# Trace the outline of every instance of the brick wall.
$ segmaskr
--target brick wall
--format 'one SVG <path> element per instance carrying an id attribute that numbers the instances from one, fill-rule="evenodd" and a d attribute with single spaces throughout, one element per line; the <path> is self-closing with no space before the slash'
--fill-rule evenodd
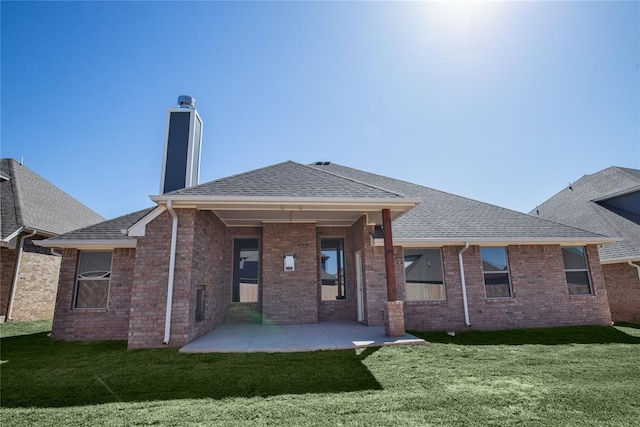
<path id="1" fill-rule="evenodd" d="M 17 252 L 18 250 L 2 247 L 0 249 L 0 316 L 6 316 L 7 314 L 8 306 L 11 290 L 14 275 Z"/>
<path id="2" fill-rule="evenodd" d="M 128 348 L 163 347 L 171 241 L 172 218 L 168 211 L 165 211 L 146 226 L 145 236 L 138 237 L 131 298 L 131 308 L 128 337 Z M 190 283 L 195 210 L 177 209 L 175 211 L 178 216 L 178 232 L 174 276 L 174 286 L 170 340 L 169 345 L 177 346 L 185 344 L 188 340 L 189 322 L 188 310 L 191 299 Z"/>
<path id="3" fill-rule="evenodd" d="M 33 244 L 31 239 L 25 239 L 22 255 L 20 270 L 14 293 L 12 316 L 13 320 L 22 321 L 49 319 L 53 317 L 60 264 L 60 258 L 51 254 L 49 249 L 41 248 Z M 0 315 L 7 317 L 18 253 L 18 249 L 1 248 L 0 257 Z M 22 235 L 17 238 L 18 245 Z"/>
<path id="4" fill-rule="evenodd" d="M 616 322 L 627 322 L 640 324 L 640 280 L 636 269 L 625 263 L 610 264 L 602 265 L 602 270 L 604 275 L 612 319 Z"/>
<path id="5" fill-rule="evenodd" d="M 479 246 L 472 246 L 463 254 L 471 329 L 495 329 L 564 326 L 569 325 L 607 325 L 611 323 L 603 275 L 600 269 L 596 246 L 587 246 L 587 255 L 594 294 L 586 296 L 573 296 L 568 293 L 560 247 L 556 245 L 535 245 L 531 246 L 509 246 L 508 252 L 513 298 L 503 299 L 487 299 L 485 295 Z M 463 315 L 461 285 L 457 257 L 460 247 L 444 247 L 443 258 L 447 295 L 447 301 L 435 303 L 408 302 L 405 306 L 406 328 L 417 330 L 458 330 L 466 328 Z"/>
<path id="6" fill-rule="evenodd" d="M 279 324 L 291 324 L 314 323 L 318 322 L 318 297 L 317 274 L 318 268 L 315 224 L 272 224 L 268 223 L 263 226 L 262 296 L 264 321 L 272 321 Z M 284 253 L 295 253 L 295 271 L 285 272 L 283 268 Z"/>
<path id="7" fill-rule="evenodd" d="M 78 256 L 78 251 L 74 249 L 65 249 L 63 252 L 52 332 L 52 338 L 60 340 L 99 340 L 126 339 L 128 331 L 131 291 L 136 249 L 115 249 L 112 253 L 112 268 L 109 288 L 108 309 L 72 309 Z"/>
<path id="8" fill-rule="evenodd" d="M 231 255 L 229 248 L 229 238 L 226 227 L 218 217 L 212 211 L 197 211 L 195 216 L 193 248 L 194 252 L 192 270 L 193 282 L 191 288 L 191 304 L 189 341 L 209 331 L 222 322 L 231 300 L 231 284 L 230 277 Z M 201 286 L 205 292 L 205 315 L 203 321 L 196 321 L 196 291 Z"/>
<path id="9" fill-rule="evenodd" d="M 36 247 L 29 241 L 25 240 L 25 244 L 20 263 L 20 269 L 14 295 L 12 315 L 12 319 L 18 321 L 28 321 L 53 318 L 55 302 L 61 262 L 61 258 L 50 253 L 44 253 L 40 248 Z"/>

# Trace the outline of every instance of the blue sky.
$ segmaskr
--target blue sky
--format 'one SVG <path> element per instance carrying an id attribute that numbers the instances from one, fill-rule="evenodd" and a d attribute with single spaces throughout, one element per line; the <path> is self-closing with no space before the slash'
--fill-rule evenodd
<path id="1" fill-rule="evenodd" d="M 402 179 L 520 211 L 527 212 L 581 176 L 614 165 L 640 169 L 640 2 L 494 2 L 488 3 L 366 2 L 1 2 L 1 155 L 23 160 L 25 165 L 109 219 L 153 204 L 147 195 L 158 194 L 166 107 L 174 107 L 179 94 L 193 95 L 204 124 L 201 182 L 288 160 L 304 163 L 325 160 Z"/>

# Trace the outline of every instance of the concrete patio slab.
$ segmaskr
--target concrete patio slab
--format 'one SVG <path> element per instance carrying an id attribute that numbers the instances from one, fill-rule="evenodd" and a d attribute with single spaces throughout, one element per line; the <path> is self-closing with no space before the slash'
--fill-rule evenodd
<path id="1" fill-rule="evenodd" d="M 230 324 L 220 325 L 210 332 L 196 339 L 178 350 L 183 353 L 211 353 L 215 352 L 228 353 L 263 352 L 271 353 L 276 352 L 298 352 L 322 350 L 350 349 L 393 345 L 426 344 L 424 340 L 409 334 L 399 337 L 386 337 L 383 326 L 365 326 L 358 322 L 340 321 L 329 321 L 315 324 L 293 325 Z"/>

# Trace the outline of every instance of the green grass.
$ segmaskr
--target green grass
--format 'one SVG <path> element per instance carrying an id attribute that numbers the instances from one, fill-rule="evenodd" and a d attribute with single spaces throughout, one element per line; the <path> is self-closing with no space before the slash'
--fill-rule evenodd
<path id="1" fill-rule="evenodd" d="M 640 328 L 636 325 L 461 333 L 454 337 L 436 333 L 417 333 L 432 343 L 427 345 L 377 348 L 354 351 L 332 351 L 284 354 L 180 354 L 174 349 L 162 349 L 127 351 L 125 342 L 73 343 L 56 342 L 47 337 L 46 325 L 0 325 L 1 346 L 0 417 L 3 426 L 106 425 L 316 425 L 588 425 L 635 426 L 640 418 Z"/>

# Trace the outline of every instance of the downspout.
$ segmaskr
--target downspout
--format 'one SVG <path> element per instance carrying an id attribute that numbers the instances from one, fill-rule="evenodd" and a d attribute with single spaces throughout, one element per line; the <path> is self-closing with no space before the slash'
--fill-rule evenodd
<path id="1" fill-rule="evenodd" d="M 24 244 L 25 239 L 35 236 L 37 232 L 33 231 L 31 234 L 25 235 L 21 237 L 18 252 L 16 264 L 14 277 L 12 285 L 7 314 L 7 320 L 13 320 L 12 315 L 13 308 L 16 291 L 20 273 L 20 269 L 23 250 Z"/>
<path id="2" fill-rule="evenodd" d="M 461 277 L 463 304 L 465 323 L 467 326 L 471 326 L 469 318 L 468 304 L 467 299 L 466 282 L 464 270 L 463 254 L 469 247 L 469 243 L 467 240 L 463 249 L 459 251 L 458 255 L 459 261 L 459 266 Z"/>
<path id="3" fill-rule="evenodd" d="M 636 268 L 638 275 L 639 280 L 640 278 L 640 265 L 638 265 L 634 263 L 631 261 L 627 261 L 628 264 L 633 267 Z"/>
<path id="4" fill-rule="evenodd" d="M 169 268 L 169 272 L 167 294 L 166 312 L 165 319 L 165 330 L 163 344 L 168 344 L 170 337 L 171 319 L 174 282 L 175 263 L 178 223 L 178 217 L 172 206 L 172 200 L 167 200 L 167 209 L 173 218 L 172 225 Z"/>

